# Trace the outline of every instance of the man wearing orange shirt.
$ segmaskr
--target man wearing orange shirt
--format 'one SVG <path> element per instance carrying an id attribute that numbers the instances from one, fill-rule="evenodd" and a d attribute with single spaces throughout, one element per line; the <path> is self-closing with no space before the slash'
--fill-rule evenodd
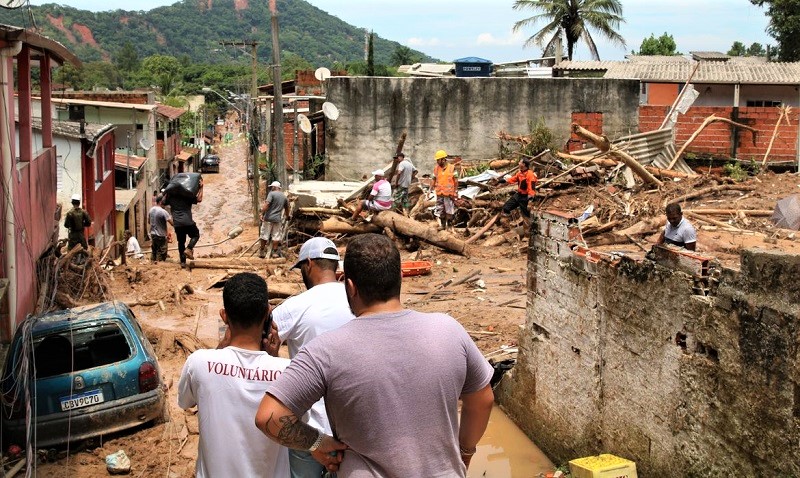
<path id="1" fill-rule="evenodd" d="M 458 182 L 457 176 L 454 165 L 447 163 L 447 153 L 443 150 L 438 150 L 435 154 L 435 159 L 437 164 L 434 168 L 433 174 L 434 178 L 433 183 L 433 187 L 436 194 L 436 202 L 435 211 L 438 215 L 441 223 L 440 230 L 444 230 L 453 227 L 453 218 L 455 214 L 455 201 L 457 196 Z"/>
<path id="2" fill-rule="evenodd" d="M 501 178 L 499 182 L 504 183 L 518 184 L 517 190 L 508 200 L 503 207 L 503 213 L 507 215 L 511 213 L 515 208 L 519 208 L 521 213 L 524 217 L 529 218 L 531 213 L 528 210 L 528 202 L 532 200 L 535 196 L 535 186 L 538 181 L 536 174 L 530 168 L 530 162 L 525 159 L 519 162 L 519 171 L 513 176 L 509 178 Z"/>

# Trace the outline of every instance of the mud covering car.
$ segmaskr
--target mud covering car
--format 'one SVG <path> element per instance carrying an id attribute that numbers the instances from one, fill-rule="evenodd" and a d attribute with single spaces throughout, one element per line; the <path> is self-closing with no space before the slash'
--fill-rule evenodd
<path id="1" fill-rule="evenodd" d="M 2 430 L 5 443 L 24 445 L 29 441 L 37 449 L 112 433 L 164 418 L 166 390 L 155 353 L 131 310 L 123 302 L 106 302 L 29 317 L 18 328 L 11 342 L 0 386 L 2 390 Z M 25 418 L 29 403 L 30 418 Z"/>

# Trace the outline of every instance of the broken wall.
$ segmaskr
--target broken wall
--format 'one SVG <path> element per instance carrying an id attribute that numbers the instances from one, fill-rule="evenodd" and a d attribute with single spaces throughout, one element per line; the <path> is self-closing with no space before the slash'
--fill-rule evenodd
<path id="1" fill-rule="evenodd" d="M 501 130 L 516 135 L 530 133 L 529 123 L 542 118 L 555 135 L 559 146 L 565 145 L 570 136 L 570 125 L 573 113 L 602 113 L 603 131 L 612 138 L 638 132 L 639 80 L 570 79 L 558 78 L 395 78 L 373 77 L 332 77 L 327 82 L 327 98 L 339 108 L 340 115 L 337 121 L 326 121 L 327 180 L 358 179 L 376 168 L 386 166 L 390 161 L 403 130 L 408 133 L 404 151 L 422 173 L 432 171 L 434 151 L 441 149 L 468 160 L 494 158 L 500 156 L 500 145 L 495 133 Z"/>
<path id="2" fill-rule="evenodd" d="M 523 429 L 556 463 L 587 455 L 613 453 L 634 460 L 642 476 L 800 476 L 800 327 L 797 320 L 800 301 L 800 256 L 757 250 L 743 252 L 740 271 L 724 270 L 713 287 L 683 270 L 707 273 L 708 259 L 691 253 L 677 254 L 668 249 L 660 249 L 656 261 L 614 257 L 570 245 L 576 233 L 565 216 L 547 211 L 534 222 L 529 250 L 527 323 L 520 340 L 520 355 L 515 369 L 502 381 L 497 400 Z"/>

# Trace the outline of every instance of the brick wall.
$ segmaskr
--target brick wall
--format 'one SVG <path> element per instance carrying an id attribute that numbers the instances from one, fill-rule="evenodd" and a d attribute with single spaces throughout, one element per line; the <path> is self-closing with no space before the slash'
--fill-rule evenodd
<path id="1" fill-rule="evenodd" d="M 754 127 L 758 132 L 754 146 L 752 133 L 744 129 L 739 130 L 736 156 L 740 159 L 753 159 L 761 162 L 766 151 L 779 115 L 778 107 L 740 107 L 738 122 Z M 694 153 L 709 154 L 721 157 L 731 157 L 733 153 L 731 134 L 732 125 L 722 122 L 714 122 L 703 130 L 686 151 Z M 676 129 L 676 141 L 678 148 L 696 131 L 705 119 L 713 114 L 723 118 L 732 119 L 734 107 L 691 107 L 685 115 L 680 115 Z M 789 118 L 789 125 L 784 118 L 778 130 L 778 134 L 770 153 L 770 160 L 793 161 L 797 159 L 798 122 L 800 122 L 800 114 L 795 110 Z M 670 107 L 645 105 L 639 107 L 639 131 L 651 131 L 659 128 Z"/>
<path id="2" fill-rule="evenodd" d="M 501 383 L 496 396 L 506 411 L 555 463 L 598 453 L 611 453 L 635 460 L 641 476 L 800 476 L 800 345 L 800 287 L 796 279 L 800 271 L 800 255 L 756 250 L 744 251 L 741 261 L 741 272 L 723 269 L 717 286 L 701 293 L 694 273 L 707 271 L 710 258 L 663 249 L 656 254 L 656 261 L 618 258 L 579 247 L 572 240 L 575 228 L 567 215 L 549 211 L 538 214 L 533 222 L 529 249 L 527 322 L 519 340 L 520 351 L 517 365 Z"/>
<path id="3" fill-rule="evenodd" d="M 572 112 L 572 123 L 575 123 L 592 132 L 599 135 L 603 134 L 603 112 Z M 572 133 L 568 141 L 567 146 L 568 151 L 571 152 L 593 146 L 587 143 L 575 133 Z"/>

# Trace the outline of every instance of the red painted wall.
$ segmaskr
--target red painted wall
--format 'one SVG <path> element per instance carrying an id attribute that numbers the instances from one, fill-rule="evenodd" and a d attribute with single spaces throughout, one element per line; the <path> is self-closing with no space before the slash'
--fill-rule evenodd
<path id="1" fill-rule="evenodd" d="M 648 83 L 646 88 L 648 88 L 647 95 L 649 105 L 664 105 L 671 106 L 675 99 L 677 98 L 679 85 L 675 84 L 670 84 Z"/>
<path id="2" fill-rule="evenodd" d="M 752 126 L 757 130 L 756 142 L 753 146 L 753 136 L 750 131 L 739 129 L 736 156 L 740 159 L 751 159 L 762 161 L 780 113 L 777 107 L 740 107 L 738 122 Z M 714 122 L 706 128 L 693 142 L 687 150 L 689 152 L 710 154 L 724 157 L 732 155 L 731 126 L 723 122 Z M 785 119 L 778 128 L 778 135 L 771 150 L 769 160 L 774 161 L 795 161 L 797 157 L 798 123 L 800 119 L 800 114 L 794 109 L 787 124 Z M 713 114 L 719 117 L 731 119 L 734 107 L 691 107 L 684 116 L 680 114 L 676 128 L 676 142 L 679 147 L 695 132 L 706 118 Z M 654 106 L 646 105 L 639 108 L 639 129 L 644 132 L 658 129 L 670 106 Z"/>

